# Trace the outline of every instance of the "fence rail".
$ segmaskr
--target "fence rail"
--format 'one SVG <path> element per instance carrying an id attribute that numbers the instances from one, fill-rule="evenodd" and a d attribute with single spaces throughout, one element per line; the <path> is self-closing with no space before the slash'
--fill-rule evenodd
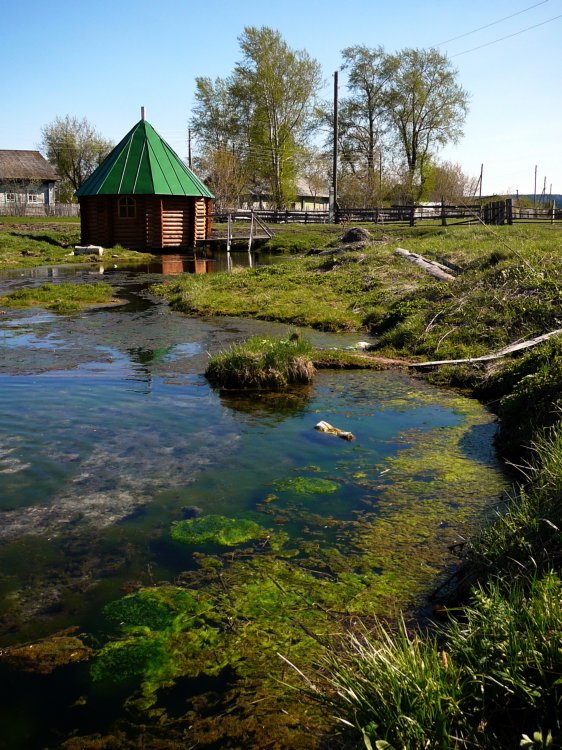
<path id="1" fill-rule="evenodd" d="M 16 203 L 12 204 L 6 204 L 0 205 L 0 215 L 5 216 L 46 217 L 80 217 L 79 204 L 66 204 L 58 203 L 53 205 L 49 204 L 31 203 Z"/>
<path id="2" fill-rule="evenodd" d="M 359 208 L 338 208 L 335 213 L 335 222 L 343 224 L 351 222 L 383 224 L 413 224 L 426 221 L 439 222 L 444 225 L 479 223 L 493 224 L 534 223 L 548 222 L 552 224 L 562 222 L 562 207 L 525 207 L 513 205 L 513 199 L 490 201 L 483 204 L 445 204 Z M 330 215 L 328 211 L 250 209 L 232 209 L 213 213 L 212 218 L 214 223 L 227 223 L 229 215 L 232 221 L 250 221 L 255 216 L 265 224 L 321 224 L 329 222 Z M 0 215 L 15 216 L 80 217 L 80 208 L 78 204 L 51 204 L 0 204 Z"/>
<path id="3" fill-rule="evenodd" d="M 338 208 L 335 213 L 335 222 L 343 224 L 351 222 L 383 224 L 407 224 L 412 226 L 420 222 L 429 221 L 446 225 L 481 223 L 498 225 L 519 222 L 548 222 L 553 223 L 562 221 L 562 208 L 514 207 L 512 198 L 483 203 L 463 204 L 442 204 L 359 208 Z M 309 224 L 328 223 L 330 216 L 329 211 L 321 211 L 245 209 L 233 209 L 213 214 L 213 221 L 217 223 L 226 223 L 229 215 L 232 221 L 248 221 L 253 215 L 266 224 Z"/>

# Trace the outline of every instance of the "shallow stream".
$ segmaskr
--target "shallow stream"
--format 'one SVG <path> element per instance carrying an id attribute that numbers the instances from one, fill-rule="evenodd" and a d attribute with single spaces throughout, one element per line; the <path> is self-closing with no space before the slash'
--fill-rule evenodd
<path id="1" fill-rule="evenodd" d="M 478 528 L 504 489 L 505 479 L 492 451 L 495 419 L 477 403 L 397 372 L 318 372 L 314 385 L 282 395 L 226 394 L 212 390 L 203 375 L 209 355 L 251 335 L 286 335 L 286 325 L 227 318 L 199 319 L 177 314 L 147 293 L 148 284 L 161 279 L 158 267 L 116 268 L 110 265 L 0 272 L 0 295 L 29 284 L 104 280 L 115 286 L 122 303 L 59 316 L 40 310 L 5 310 L 0 317 L 0 649 L 0 747 L 18 750 L 46 748 L 317 747 L 329 725 L 282 682 L 300 683 L 277 654 L 281 654 L 304 670 L 321 653 L 319 642 L 346 627 L 420 605 L 456 561 L 448 548 Z M 183 533 L 204 517 L 219 525 L 224 518 L 248 523 L 251 532 L 240 542 L 226 546 L 219 536 L 194 542 Z M 361 336 L 306 332 L 316 346 L 352 346 Z M 352 443 L 316 432 L 313 426 L 322 419 L 356 435 Z"/>

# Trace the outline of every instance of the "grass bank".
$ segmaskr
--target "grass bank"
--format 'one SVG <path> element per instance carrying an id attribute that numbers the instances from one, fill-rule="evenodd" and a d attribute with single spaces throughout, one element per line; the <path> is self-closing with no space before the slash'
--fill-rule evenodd
<path id="1" fill-rule="evenodd" d="M 448 622 L 427 632 L 377 624 L 368 631 L 356 630 L 328 646 L 316 672 L 308 672 L 299 687 L 336 716 L 349 746 L 380 750 L 472 748 L 562 748 L 560 711 L 562 663 L 562 510 L 562 340 L 556 337 L 522 355 L 490 362 L 436 368 L 428 375 L 434 382 L 463 387 L 491 405 L 501 416 L 499 453 L 525 465 L 512 497 L 497 512 L 497 519 L 466 546 L 463 573 L 472 586 L 457 614 L 449 612 Z M 201 278 L 185 277 L 157 289 L 175 308 L 193 314 L 248 315 L 331 330 L 366 330 L 375 336 L 374 352 L 391 358 L 456 359 L 479 356 L 562 327 L 562 234 L 558 227 L 542 226 L 385 229 L 365 245 L 344 247 L 331 232 L 319 253 L 316 239 L 307 246 L 302 232 L 297 249 L 302 254 L 285 258 L 273 266 Z M 456 279 L 440 283 L 394 254 L 398 246 L 447 265 Z"/>
<path id="2" fill-rule="evenodd" d="M 66 313 L 97 304 L 107 303 L 113 300 L 113 290 L 111 286 L 102 282 L 94 284 L 44 284 L 35 288 L 20 289 L 0 298 L 0 307 L 11 308 L 40 307 L 58 313 Z"/>
<path id="3" fill-rule="evenodd" d="M 56 265 L 76 263 L 100 262 L 100 257 L 80 256 L 73 256 L 73 246 L 80 244 L 80 222 L 74 218 L 0 216 L 0 268 L 34 267 L 44 265 Z M 118 246 L 105 251 L 110 257 L 125 260 L 146 259 L 146 254 L 128 250 Z"/>

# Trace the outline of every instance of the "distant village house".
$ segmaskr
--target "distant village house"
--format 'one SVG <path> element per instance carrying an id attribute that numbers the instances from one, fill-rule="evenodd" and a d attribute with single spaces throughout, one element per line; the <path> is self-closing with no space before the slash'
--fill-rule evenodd
<path id="1" fill-rule="evenodd" d="M 296 197 L 288 206 L 289 210 L 312 211 L 327 211 L 329 208 L 329 187 L 326 185 L 314 191 L 308 181 L 302 178 L 298 178 L 296 182 Z M 255 184 L 251 189 L 250 194 L 246 201 L 244 207 L 249 209 L 258 210 L 267 210 L 271 208 L 271 201 L 270 194 L 267 187 Z"/>
<path id="2" fill-rule="evenodd" d="M 47 212 L 45 208 L 55 206 L 55 185 L 59 178 L 52 166 L 38 151 L 26 150 L 0 150 L 0 213 L 7 214 L 43 214 Z"/>

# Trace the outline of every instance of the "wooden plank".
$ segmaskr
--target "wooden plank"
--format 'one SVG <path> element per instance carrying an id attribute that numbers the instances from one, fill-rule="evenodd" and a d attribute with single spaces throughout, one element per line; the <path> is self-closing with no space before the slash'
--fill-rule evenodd
<path id="1" fill-rule="evenodd" d="M 480 357 L 451 360 L 443 360 L 418 363 L 409 363 L 408 366 L 415 368 L 456 364 L 485 362 L 499 359 L 512 353 L 533 347 L 544 342 L 553 336 L 562 334 L 562 329 L 558 329 L 526 341 L 515 343 L 505 347 L 492 354 L 484 355 Z"/>
<path id="2" fill-rule="evenodd" d="M 447 267 L 439 263 L 431 261 L 416 253 L 411 252 L 402 248 L 397 248 L 394 252 L 407 260 L 412 262 L 427 273 L 441 281 L 451 281 L 456 278 L 448 272 L 451 269 L 443 270 Z"/>

